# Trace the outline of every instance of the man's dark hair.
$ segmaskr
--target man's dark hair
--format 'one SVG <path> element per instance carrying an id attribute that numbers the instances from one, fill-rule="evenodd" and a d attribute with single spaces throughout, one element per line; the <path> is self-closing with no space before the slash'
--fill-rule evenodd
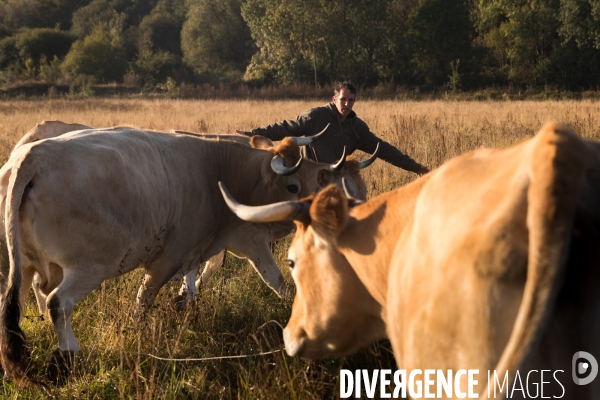
<path id="1" fill-rule="evenodd" d="M 346 81 L 344 82 L 339 82 L 335 85 L 334 90 L 334 95 L 337 96 L 340 92 L 342 88 L 344 88 L 351 92 L 352 94 L 356 95 L 357 91 L 356 87 L 350 82 Z"/>

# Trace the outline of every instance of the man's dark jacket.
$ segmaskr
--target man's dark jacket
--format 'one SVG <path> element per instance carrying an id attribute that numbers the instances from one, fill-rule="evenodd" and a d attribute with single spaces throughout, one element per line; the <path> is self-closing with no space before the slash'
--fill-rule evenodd
<path id="1" fill-rule="evenodd" d="M 329 122 L 330 126 L 323 136 L 310 145 L 303 148 L 303 156 L 314 161 L 332 164 L 341 158 L 343 147 L 346 146 L 347 154 L 351 154 L 357 149 L 372 154 L 375 150 L 377 143 L 381 143 L 378 157 L 397 167 L 414 172 L 418 172 L 421 165 L 388 143 L 380 139 L 372 133 L 366 123 L 356 116 L 353 110 L 342 123 L 334 103 L 330 103 L 323 106 L 310 109 L 306 111 L 293 120 L 286 120 L 260 128 L 255 128 L 250 132 L 254 135 L 261 135 L 272 140 L 280 140 L 288 136 L 312 136 L 323 130 Z"/>

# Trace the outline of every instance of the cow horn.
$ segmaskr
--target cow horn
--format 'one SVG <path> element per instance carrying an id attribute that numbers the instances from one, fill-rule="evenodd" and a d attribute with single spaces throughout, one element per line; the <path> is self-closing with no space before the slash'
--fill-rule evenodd
<path id="1" fill-rule="evenodd" d="M 282 157 L 276 154 L 271 161 L 271 167 L 274 172 L 278 175 L 284 176 L 288 176 L 293 174 L 298 171 L 302 163 L 303 159 L 302 157 L 300 158 L 295 166 L 291 167 L 287 167 L 284 165 L 284 161 Z"/>
<path id="2" fill-rule="evenodd" d="M 324 129 L 320 132 L 319 133 L 312 136 L 304 137 L 292 137 L 292 140 L 299 146 L 305 146 L 312 143 L 317 140 L 326 132 L 330 125 L 330 123 L 328 123 Z"/>
<path id="3" fill-rule="evenodd" d="M 379 151 L 380 146 L 380 142 L 378 142 L 375 150 L 373 154 L 367 159 L 359 162 L 358 166 L 359 170 L 367 167 L 371 165 L 375 160 Z"/>
<path id="4" fill-rule="evenodd" d="M 251 222 L 271 222 L 289 220 L 306 220 L 309 216 L 309 204 L 298 201 L 289 201 L 260 206 L 249 206 L 241 204 L 234 199 L 221 181 L 218 184 L 224 199 L 227 205 L 240 219 Z"/>
<path id="5" fill-rule="evenodd" d="M 355 193 L 353 193 L 354 191 L 350 189 L 347 183 L 347 179 L 344 176 L 342 179 L 342 186 L 345 194 L 347 198 L 353 201 L 355 205 L 361 204 L 364 202 L 363 201 L 357 198 Z"/>
<path id="6" fill-rule="evenodd" d="M 337 164 L 331 165 L 330 164 L 329 170 L 332 172 L 339 172 L 345 163 L 346 159 L 346 146 L 344 146 L 342 155 L 340 159 Z"/>

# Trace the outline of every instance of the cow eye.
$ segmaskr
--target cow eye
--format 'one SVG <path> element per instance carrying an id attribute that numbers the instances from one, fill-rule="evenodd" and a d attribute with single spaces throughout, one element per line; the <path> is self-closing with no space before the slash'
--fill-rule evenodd
<path id="1" fill-rule="evenodd" d="M 289 184 L 291 185 L 287 185 L 287 189 L 290 193 L 297 194 L 299 191 L 299 189 L 297 185 L 295 184 Z"/>
<path id="2" fill-rule="evenodd" d="M 286 262 L 288 266 L 292 269 L 294 268 L 295 264 L 295 262 L 293 260 L 287 259 Z"/>

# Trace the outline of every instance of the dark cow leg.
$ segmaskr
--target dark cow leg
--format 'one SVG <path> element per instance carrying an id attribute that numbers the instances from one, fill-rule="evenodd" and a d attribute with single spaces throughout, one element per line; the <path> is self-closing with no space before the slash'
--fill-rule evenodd
<path id="1" fill-rule="evenodd" d="M 74 342 L 75 349 L 71 350 L 74 338 L 70 324 L 70 314 L 73 308 L 60 303 L 60 298 L 54 294 L 48 297 L 47 306 L 59 340 L 59 345 L 66 346 L 67 350 L 56 349 L 48 359 L 47 370 L 47 376 L 49 380 L 56 384 L 61 385 L 65 384 L 70 372 L 76 352 L 78 348 L 76 341 Z"/>
<path id="2" fill-rule="evenodd" d="M 58 349 L 56 349 L 50 358 L 47 370 L 48 378 L 57 383 L 63 383 L 68 376 L 69 371 L 73 364 L 73 360 L 79 349 L 78 343 L 74 335 L 71 324 L 71 315 L 76 303 L 83 298 L 99 285 L 103 281 L 105 277 L 101 276 L 94 276 L 84 271 L 73 272 L 72 269 L 70 274 L 64 276 L 62 281 L 54 291 L 48 296 L 46 305 L 49 312 L 58 341 Z"/>

